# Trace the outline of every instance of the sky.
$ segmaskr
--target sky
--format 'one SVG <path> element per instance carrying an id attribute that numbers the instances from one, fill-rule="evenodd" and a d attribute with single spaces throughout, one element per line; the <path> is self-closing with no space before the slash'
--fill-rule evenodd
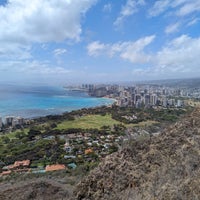
<path id="1" fill-rule="evenodd" d="M 61 84 L 76 83 L 101 83 L 129 81 L 166 79 L 200 77 L 200 0 L 33 0 L 29 1 L 21 0 L 0 0 L 0 82 L 35 83 Z"/>

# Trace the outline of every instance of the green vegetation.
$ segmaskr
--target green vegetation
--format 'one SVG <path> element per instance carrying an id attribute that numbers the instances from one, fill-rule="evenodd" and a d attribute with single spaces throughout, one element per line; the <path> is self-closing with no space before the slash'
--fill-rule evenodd
<path id="1" fill-rule="evenodd" d="M 150 109 L 138 109 L 127 107 L 120 107 L 115 106 L 111 107 L 102 107 L 98 108 L 82 109 L 78 111 L 74 111 L 61 115 L 49 116 L 36 119 L 33 123 L 22 130 L 18 130 L 10 133 L 5 133 L 0 136 L 0 161 L 4 162 L 7 165 L 11 164 L 18 160 L 30 159 L 33 167 L 45 166 L 48 164 L 61 163 L 66 165 L 74 162 L 78 166 L 83 166 L 83 170 L 90 169 L 93 162 L 98 163 L 100 158 L 105 156 L 113 152 L 117 151 L 118 147 L 116 143 L 121 144 L 121 139 L 119 138 L 127 133 L 140 133 L 140 130 L 145 130 L 150 133 L 153 132 L 157 132 L 160 127 L 169 123 L 174 122 L 189 110 L 185 109 L 168 108 L 164 109 L 160 108 L 156 109 L 148 108 Z M 90 148 L 92 148 L 94 154 L 85 155 L 85 150 Z M 70 150 L 64 149 L 64 144 L 69 142 Z M 72 156 L 67 158 L 64 156 Z M 88 161 L 88 165 L 84 164 Z M 141 138 L 145 137 L 143 134 Z"/>
<path id="2" fill-rule="evenodd" d="M 187 110 L 183 109 L 161 109 L 159 110 L 149 109 L 145 112 L 147 112 L 149 116 L 149 120 L 150 119 L 160 122 L 173 122 L 177 121 L 179 117 L 180 117 L 184 114 L 185 114 Z"/>
<path id="3" fill-rule="evenodd" d="M 29 130 L 30 129 L 27 128 L 23 129 L 23 131 L 20 130 L 17 130 L 6 134 L 6 136 L 10 139 L 14 139 L 18 137 L 16 136 L 20 133 L 21 135 L 22 131 L 24 134 L 27 134 Z M 4 136 L 2 135 L 0 135 L 0 138 Z"/>
<path id="4" fill-rule="evenodd" d="M 117 121 L 113 119 L 112 119 L 111 115 L 104 115 L 106 116 L 99 115 L 93 114 L 95 115 L 88 115 L 77 118 L 75 120 L 71 121 L 66 120 L 57 125 L 56 129 L 60 130 L 65 129 L 71 129 L 75 128 L 86 129 L 99 129 L 104 126 L 114 126 L 112 125 L 117 124 L 121 123 Z"/>
<path id="5" fill-rule="evenodd" d="M 22 160 L 27 159 L 34 160 L 40 162 L 49 162 L 54 163 L 62 157 L 60 156 L 64 153 L 62 148 L 65 141 L 58 139 L 60 138 L 55 138 L 54 140 L 50 140 L 42 139 L 43 138 L 35 139 L 31 134 L 30 138 L 31 131 L 28 132 L 30 133 L 26 134 L 25 135 L 22 131 L 21 134 L 18 131 L 18 138 L 10 139 L 6 136 L 2 136 L 0 139 L 0 160 L 7 164 L 11 164 L 15 162 L 17 160 Z"/>

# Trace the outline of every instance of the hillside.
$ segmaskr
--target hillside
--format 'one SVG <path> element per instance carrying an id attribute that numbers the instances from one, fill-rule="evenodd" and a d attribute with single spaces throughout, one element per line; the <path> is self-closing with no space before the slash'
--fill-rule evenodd
<path id="1" fill-rule="evenodd" d="M 71 176 L 67 173 L 65 171 L 62 171 L 58 172 L 50 173 L 46 174 L 32 175 L 31 174 L 27 175 L 16 176 L 16 175 L 11 178 L 7 177 L 7 180 L 0 182 L 0 200 L 56 200 L 54 199 L 61 200 L 68 200 L 72 198 L 73 194 L 74 187 L 80 179 L 80 177 L 78 176 Z"/>
<path id="2" fill-rule="evenodd" d="M 174 200 L 199 199 L 200 193 L 200 167 L 200 108 L 196 108 L 191 114 L 187 114 L 183 119 L 168 127 L 161 133 L 155 136 L 149 135 L 142 135 L 132 138 L 127 142 L 125 142 L 119 151 L 105 157 L 97 167 L 88 173 L 83 167 L 74 171 L 67 171 L 43 174 L 28 174 L 21 175 L 14 174 L 10 177 L 6 177 L 0 184 L 0 200 L 14 199 L 19 200 L 25 200 L 32 199 L 37 200 L 54 199 L 63 200 L 67 199 L 88 200 L 151 200 L 166 200 L 170 199 Z"/>
<path id="3" fill-rule="evenodd" d="M 151 137 L 143 138 L 139 140 L 132 140 L 123 147 L 123 149 L 105 158 L 98 167 L 91 171 L 90 175 L 84 178 L 78 185 L 75 192 L 76 199 L 98 200 L 102 199 L 113 200 L 130 200 L 169 199 L 178 200 L 199 199 L 200 193 L 200 187 L 199 189 L 200 180 L 200 108 L 197 109 L 180 121 L 164 130 L 160 135 Z"/>
<path id="4" fill-rule="evenodd" d="M 7 186 L 4 188 L 2 187 L 0 191 L 0 199 L 3 200 L 8 200 L 12 199 L 19 200 L 26 200 L 30 199 L 34 200 L 36 199 L 41 200 L 45 200 L 64 199 L 68 199 L 73 194 L 70 194 L 69 189 L 64 188 L 62 184 L 55 183 L 55 181 L 45 180 L 37 180 L 33 181 L 23 182 L 13 185 Z"/>

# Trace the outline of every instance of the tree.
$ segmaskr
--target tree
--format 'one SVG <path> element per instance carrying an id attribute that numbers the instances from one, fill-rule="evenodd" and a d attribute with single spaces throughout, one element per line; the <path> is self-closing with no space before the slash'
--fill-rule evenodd
<path id="1" fill-rule="evenodd" d="M 2 136 L 1 139 L 3 142 L 3 143 L 8 144 L 10 141 L 9 137 L 5 136 Z"/>
<path id="2" fill-rule="evenodd" d="M 40 130 L 30 129 L 28 133 L 28 136 L 29 140 L 33 140 L 35 136 L 40 135 L 41 135 L 41 132 L 39 131 Z"/>
<path id="3" fill-rule="evenodd" d="M 26 135 L 23 131 L 19 131 L 21 132 L 17 132 L 15 135 L 16 138 L 21 139 L 27 136 Z"/>

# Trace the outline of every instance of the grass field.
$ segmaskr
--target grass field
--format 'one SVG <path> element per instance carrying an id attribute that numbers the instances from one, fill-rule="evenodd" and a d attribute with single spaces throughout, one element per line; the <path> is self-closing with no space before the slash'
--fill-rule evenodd
<path id="1" fill-rule="evenodd" d="M 60 129 L 58 130 L 65 129 L 74 128 L 91 129 L 99 129 L 103 126 L 113 126 L 115 124 L 119 124 L 121 123 L 117 121 L 113 119 L 112 119 L 111 115 L 107 115 L 103 116 L 99 115 L 89 115 L 85 116 L 78 118 L 73 121 L 63 121 L 62 123 L 58 124 L 56 129 Z"/>

